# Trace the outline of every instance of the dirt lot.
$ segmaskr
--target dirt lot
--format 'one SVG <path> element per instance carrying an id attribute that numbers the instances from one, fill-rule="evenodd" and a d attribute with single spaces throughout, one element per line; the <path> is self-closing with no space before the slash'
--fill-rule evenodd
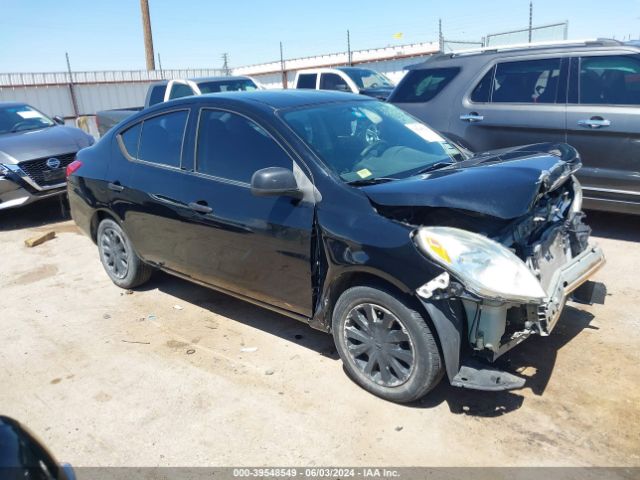
<path id="1" fill-rule="evenodd" d="M 418 405 L 402 406 L 388 403 L 361 390 L 345 376 L 330 337 L 290 319 L 160 273 L 144 288 L 128 294 L 111 283 L 103 271 L 94 244 L 62 218 L 54 201 L 0 214 L 0 411 L 26 422 L 60 458 L 77 466 L 368 465 L 513 465 L 640 465 L 640 352 L 640 287 L 637 279 L 640 266 L 640 221 L 634 217 L 592 214 L 591 221 L 598 242 L 604 247 L 609 263 L 596 277 L 609 288 L 605 306 L 569 306 L 551 337 L 530 339 L 511 353 L 511 363 L 529 376 L 527 387 L 521 391 L 493 393 L 460 390 L 443 383 Z M 50 229 L 56 230 L 58 238 L 31 249 L 24 247 L 25 238 Z"/>

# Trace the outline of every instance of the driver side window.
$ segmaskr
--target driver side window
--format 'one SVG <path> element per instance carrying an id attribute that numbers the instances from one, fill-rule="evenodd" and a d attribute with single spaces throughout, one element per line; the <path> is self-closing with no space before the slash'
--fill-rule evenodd
<path id="1" fill-rule="evenodd" d="M 248 118 L 231 112 L 211 109 L 202 109 L 200 114 L 197 137 L 196 163 L 195 172 L 249 184 L 253 173 L 260 169 L 270 167 L 283 167 L 291 170 L 293 166 L 293 161 L 277 142 L 260 126 Z"/>

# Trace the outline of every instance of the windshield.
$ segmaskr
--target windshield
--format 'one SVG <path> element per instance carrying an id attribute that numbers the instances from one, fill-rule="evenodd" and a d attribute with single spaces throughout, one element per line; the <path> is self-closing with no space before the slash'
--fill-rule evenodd
<path id="1" fill-rule="evenodd" d="M 199 83 L 198 86 L 202 94 L 235 91 L 253 91 L 259 89 L 251 79 L 231 79 L 229 80 L 221 80 Z"/>
<path id="2" fill-rule="evenodd" d="M 433 130 L 393 105 L 371 100 L 328 104 L 290 111 L 284 114 L 283 118 L 290 127 L 317 155 L 322 161 L 346 182 L 370 181 L 376 178 L 404 178 L 441 165 L 446 165 L 465 158 L 463 153 Z"/>
<path id="3" fill-rule="evenodd" d="M 15 105 L 6 107 L 0 107 L 0 134 L 12 133 L 22 131 L 39 129 L 56 125 L 51 119 L 35 109 L 27 105 Z"/>
<path id="4" fill-rule="evenodd" d="M 340 69 L 352 79 L 360 89 L 381 88 L 381 87 L 392 88 L 394 85 L 383 75 L 370 69 L 352 68 L 346 68 L 344 69 Z"/>

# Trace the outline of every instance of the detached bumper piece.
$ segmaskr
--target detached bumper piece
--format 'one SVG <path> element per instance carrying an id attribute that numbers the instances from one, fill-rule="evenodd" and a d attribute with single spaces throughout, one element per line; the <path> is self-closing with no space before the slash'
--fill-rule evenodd
<path id="1" fill-rule="evenodd" d="M 459 372 L 450 382 L 452 386 L 478 390 L 491 391 L 502 391 L 522 388 L 525 385 L 526 379 L 522 377 L 506 372 L 497 369 L 491 366 L 469 358 L 460 368 Z"/>

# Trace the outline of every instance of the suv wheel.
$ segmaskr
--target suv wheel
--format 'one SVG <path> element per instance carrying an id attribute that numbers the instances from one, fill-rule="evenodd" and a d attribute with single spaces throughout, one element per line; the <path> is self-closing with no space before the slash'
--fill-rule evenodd
<path id="1" fill-rule="evenodd" d="M 153 271 L 152 267 L 142 262 L 142 261 L 133 250 L 127 236 L 123 230 L 114 220 L 108 219 L 103 219 L 98 227 L 97 236 L 97 242 L 101 261 L 108 275 L 115 284 L 122 288 L 134 288 L 148 281 Z"/>
<path id="2" fill-rule="evenodd" d="M 404 301 L 384 290 L 365 286 L 349 288 L 339 298 L 334 309 L 332 328 L 336 346 L 347 372 L 354 381 L 373 394 L 391 401 L 404 403 L 417 400 L 437 385 L 443 374 L 443 367 L 438 347 L 428 325 L 422 315 Z"/>

